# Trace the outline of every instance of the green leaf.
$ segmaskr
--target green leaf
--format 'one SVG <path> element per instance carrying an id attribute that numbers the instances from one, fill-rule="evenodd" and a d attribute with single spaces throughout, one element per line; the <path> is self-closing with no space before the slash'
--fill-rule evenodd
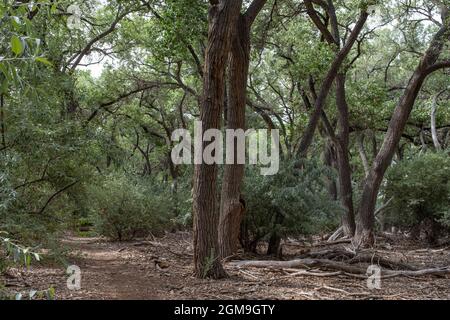
<path id="1" fill-rule="evenodd" d="M 36 57 L 35 60 L 37 62 L 39 62 L 49 66 L 53 66 L 53 64 L 48 60 L 44 57 Z"/>
<path id="2" fill-rule="evenodd" d="M 50 288 L 46 291 L 46 296 L 48 300 L 54 300 L 55 298 L 55 289 L 52 287 Z"/>
<path id="3" fill-rule="evenodd" d="M 22 42 L 20 38 L 16 36 L 13 36 L 11 39 L 11 48 L 14 54 L 16 54 L 16 56 L 18 56 L 22 54 L 24 50 L 24 47 Z"/>

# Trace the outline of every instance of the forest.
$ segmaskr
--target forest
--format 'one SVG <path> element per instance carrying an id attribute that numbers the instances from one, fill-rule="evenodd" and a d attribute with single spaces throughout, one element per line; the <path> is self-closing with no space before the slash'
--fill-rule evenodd
<path id="1" fill-rule="evenodd" d="M 450 0 L 0 0 L 0 300 L 268 300 L 450 300 Z"/>

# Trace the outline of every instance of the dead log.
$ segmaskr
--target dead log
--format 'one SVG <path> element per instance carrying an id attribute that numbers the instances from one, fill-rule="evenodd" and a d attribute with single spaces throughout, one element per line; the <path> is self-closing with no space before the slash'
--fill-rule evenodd
<path id="1" fill-rule="evenodd" d="M 235 261 L 230 263 L 229 265 L 240 268 L 246 268 L 250 267 L 255 268 L 280 269 L 309 268 L 320 268 L 340 271 L 350 275 L 367 275 L 367 270 L 366 268 L 354 266 L 339 262 L 323 259 L 295 259 L 297 260 L 285 261 Z M 450 274 L 450 266 L 445 267 L 424 269 L 420 270 L 382 270 L 382 278 L 389 278 L 401 276 L 423 276 L 427 275 L 442 276 Z"/>
<path id="2" fill-rule="evenodd" d="M 301 259 L 311 258 L 316 259 L 320 259 L 335 260 L 341 258 L 341 260 L 347 260 L 351 259 L 355 257 L 354 253 L 346 250 L 340 249 L 326 249 L 324 250 L 320 250 L 312 252 L 308 252 L 299 256 L 298 258 Z"/>
<path id="3" fill-rule="evenodd" d="M 383 278 L 390 278 L 400 276 L 411 276 L 409 277 L 422 276 L 430 275 L 437 276 L 445 276 L 450 274 L 450 266 L 446 266 L 448 267 L 436 268 L 432 268 L 413 271 L 409 270 L 403 271 L 405 270 L 393 271 L 389 270 L 383 271 L 381 273 L 385 275 L 381 277 Z"/>
<path id="4" fill-rule="evenodd" d="M 366 268 L 361 268 L 342 263 L 324 259 L 312 259 L 309 258 L 305 259 L 299 259 L 287 261 L 235 261 L 230 263 L 230 265 L 240 268 L 252 267 L 255 268 L 264 268 L 283 269 L 304 268 L 306 267 L 311 268 L 316 267 L 329 269 L 341 271 L 349 273 L 360 274 L 365 274 L 367 270 Z"/>
<path id="5" fill-rule="evenodd" d="M 316 247 L 321 247 L 334 245 L 341 244 L 351 243 L 351 239 L 341 239 L 339 240 L 327 242 L 320 242 L 313 245 L 311 246 Z"/>
<path id="6" fill-rule="evenodd" d="M 417 268 L 408 264 L 401 262 L 390 260 L 376 255 L 366 254 L 358 254 L 348 261 L 349 264 L 362 263 L 367 263 L 379 265 L 379 266 L 395 270 L 411 270 L 413 271 L 418 270 Z"/>

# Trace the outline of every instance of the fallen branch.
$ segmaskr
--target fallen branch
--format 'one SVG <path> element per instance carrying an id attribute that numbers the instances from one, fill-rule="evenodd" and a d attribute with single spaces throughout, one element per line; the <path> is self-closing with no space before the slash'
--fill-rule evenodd
<path id="1" fill-rule="evenodd" d="M 314 267 L 335 270 L 343 272 L 346 274 L 366 276 L 367 270 L 366 268 L 358 267 L 339 262 L 323 259 L 295 259 L 297 260 L 285 261 L 239 261 L 231 262 L 230 265 L 239 268 L 258 268 L 279 269 L 310 268 Z M 390 278 L 400 276 L 419 276 L 430 275 L 441 276 L 450 274 L 450 266 L 446 267 L 425 269 L 421 270 L 382 270 L 382 278 Z M 303 272 L 301 270 L 299 274 Z"/>
<path id="2" fill-rule="evenodd" d="M 329 243 L 335 241 L 344 235 L 343 228 L 342 226 L 340 227 L 328 238 L 327 242 Z"/>
<path id="3" fill-rule="evenodd" d="M 380 265 L 380 266 L 392 269 L 400 269 L 416 271 L 418 269 L 417 268 L 405 263 L 395 261 L 387 259 L 381 257 L 376 255 L 366 254 L 359 254 L 348 261 L 351 264 L 364 262 L 372 264 Z"/>
<path id="4" fill-rule="evenodd" d="M 327 242 L 321 242 L 313 245 L 313 247 L 320 247 L 333 245 L 340 244 L 351 243 L 351 239 L 342 239 L 340 240 L 333 241 Z"/>
<path id="5" fill-rule="evenodd" d="M 240 268 L 252 267 L 255 268 L 262 268 L 285 269 L 289 269 L 305 267 L 318 267 L 341 271 L 350 273 L 361 274 L 365 274 L 367 270 L 366 269 L 348 265 L 342 263 L 324 259 L 311 259 L 299 259 L 288 261 L 247 261 L 231 262 L 230 265 Z"/>
<path id="6" fill-rule="evenodd" d="M 324 277 L 330 277 L 337 276 L 343 274 L 341 271 L 324 273 L 325 272 L 311 272 L 307 270 L 303 270 L 295 272 L 294 272 L 288 275 L 279 278 L 276 280 L 291 278 L 293 277 L 305 275 L 305 276 Z"/>
<path id="7" fill-rule="evenodd" d="M 392 271 L 388 270 L 386 271 L 382 271 L 383 274 L 386 274 L 386 276 L 382 276 L 382 278 L 390 278 L 400 276 L 412 276 L 410 277 L 419 276 L 431 275 L 438 276 L 444 276 L 450 274 L 450 266 L 446 266 L 448 267 L 439 268 L 435 268 L 425 269 L 413 271 L 408 270 L 406 271 L 401 270 L 397 271 Z"/>

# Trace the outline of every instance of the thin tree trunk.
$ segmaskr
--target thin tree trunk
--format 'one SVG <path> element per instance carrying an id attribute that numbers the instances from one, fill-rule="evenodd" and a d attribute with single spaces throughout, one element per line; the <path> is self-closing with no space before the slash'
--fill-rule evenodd
<path id="1" fill-rule="evenodd" d="M 441 151 L 442 147 L 439 141 L 439 139 L 436 126 L 436 117 L 438 102 L 440 95 L 446 91 L 447 90 L 443 90 L 435 96 L 432 103 L 431 118 L 431 129 L 432 137 L 435 148 L 437 151 Z"/>
<path id="2" fill-rule="evenodd" d="M 336 158 L 335 144 L 329 139 L 327 139 L 325 143 L 324 149 L 324 164 L 328 167 L 334 169 L 336 169 L 336 162 L 337 162 Z M 332 178 L 333 179 L 327 179 L 328 191 L 328 192 L 333 200 L 337 200 L 338 198 L 338 190 L 337 186 L 336 179 Z"/>
<path id="3" fill-rule="evenodd" d="M 381 148 L 373 164 L 364 186 L 359 211 L 359 218 L 355 238 L 355 244 L 366 247 L 374 245 L 374 228 L 375 220 L 374 213 L 379 189 L 386 171 L 391 162 L 415 102 L 422 86 L 427 76 L 434 71 L 440 69 L 436 63 L 443 49 L 448 30 L 448 21 L 444 20 L 444 25 L 435 36 L 426 52 L 412 76 L 396 108 L 395 109 Z"/>
<path id="4" fill-rule="evenodd" d="M 220 129 L 221 116 L 224 100 L 225 73 L 233 32 L 241 10 L 242 0 L 228 1 L 222 0 L 220 1 L 211 1 L 211 6 L 209 14 L 209 24 L 208 43 L 205 55 L 205 64 L 203 82 L 203 92 L 201 109 L 202 135 L 209 129 Z M 226 276 L 219 257 L 218 234 L 217 230 L 219 218 L 219 213 L 216 206 L 217 196 L 217 164 L 208 165 L 203 162 L 195 166 L 194 179 L 193 211 L 194 225 L 194 272 L 197 277 L 204 278 L 209 277 L 217 279 Z M 202 143 L 203 149 L 208 143 Z"/>
<path id="5" fill-rule="evenodd" d="M 355 224 L 353 203 L 351 177 L 351 170 L 349 160 L 349 113 L 345 90 L 346 75 L 345 71 L 339 71 L 340 65 L 338 65 L 344 61 L 338 62 L 347 56 L 363 27 L 368 16 L 367 12 L 363 11 L 357 24 L 351 34 L 346 44 L 341 49 L 341 44 L 338 21 L 334 4 L 332 0 L 328 0 L 320 4 L 328 15 L 331 31 L 323 24 L 316 13 L 310 0 L 305 2 L 308 14 L 319 29 L 324 39 L 331 45 L 335 47 L 337 52 L 335 60 L 328 76 L 332 76 L 333 78 L 326 78 L 321 91 L 331 84 L 334 78 L 336 83 L 336 103 L 338 114 L 338 132 L 334 140 L 336 146 L 337 162 L 339 177 L 339 186 L 340 200 L 345 212 L 342 218 L 342 223 L 343 231 L 346 236 L 353 236 L 355 231 Z M 300 147 L 301 154 L 306 155 L 307 144 Z M 314 133 L 307 130 L 308 134 Z M 336 70 L 332 69 L 337 66 Z M 337 73 L 333 76 L 333 72 Z M 326 82 L 331 80 L 331 83 Z"/>
<path id="6" fill-rule="evenodd" d="M 353 202 L 351 176 L 351 171 L 348 152 L 349 148 L 349 112 L 346 98 L 345 87 L 346 75 L 343 73 L 339 73 L 336 78 L 336 101 L 338 112 L 338 129 L 337 140 L 338 144 L 337 151 L 337 156 L 339 176 L 339 186 L 341 203 L 345 210 L 345 213 L 342 218 L 342 223 L 344 234 L 351 237 L 354 235 L 356 227 L 355 222 Z"/>
<path id="7" fill-rule="evenodd" d="M 219 223 L 219 239 L 220 253 L 222 258 L 226 258 L 236 252 L 237 248 L 240 226 L 243 216 L 244 211 L 240 201 L 241 193 L 241 186 L 244 175 L 244 164 L 237 164 L 237 145 L 235 142 L 234 149 L 234 164 L 226 164 L 224 167 L 221 198 L 221 211 Z M 235 130 L 238 129 L 245 129 L 245 119 L 246 91 L 248 74 L 250 57 L 250 40 L 249 29 L 245 17 L 241 14 L 238 24 L 238 30 L 232 44 L 230 64 L 229 71 L 227 128 Z"/>
<path id="8" fill-rule="evenodd" d="M 370 167 L 368 159 L 367 154 L 364 143 L 365 138 L 364 133 L 365 132 L 362 132 L 358 134 L 357 141 L 357 145 L 360 156 L 364 170 L 365 174 L 365 178 L 366 177 L 368 176 L 370 171 Z"/>
<path id="9" fill-rule="evenodd" d="M 0 97 L 0 123 L 1 137 L 1 141 L 3 148 L 6 148 L 6 130 L 5 125 L 4 106 L 4 94 L 1 94 Z"/>
<path id="10" fill-rule="evenodd" d="M 267 253 L 267 255 L 275 255 L 281 258 L 282 253 L 280 251 L 281 238 L 281 234 L 276 230 L 278 230 L 280 225 L 282 225 L 285 219 L 285 217 L 281 209 L 275 206 L 274 211 L 275 211 L 275 215 L 273 229 L 272 233 L 269 239 Z"/>

